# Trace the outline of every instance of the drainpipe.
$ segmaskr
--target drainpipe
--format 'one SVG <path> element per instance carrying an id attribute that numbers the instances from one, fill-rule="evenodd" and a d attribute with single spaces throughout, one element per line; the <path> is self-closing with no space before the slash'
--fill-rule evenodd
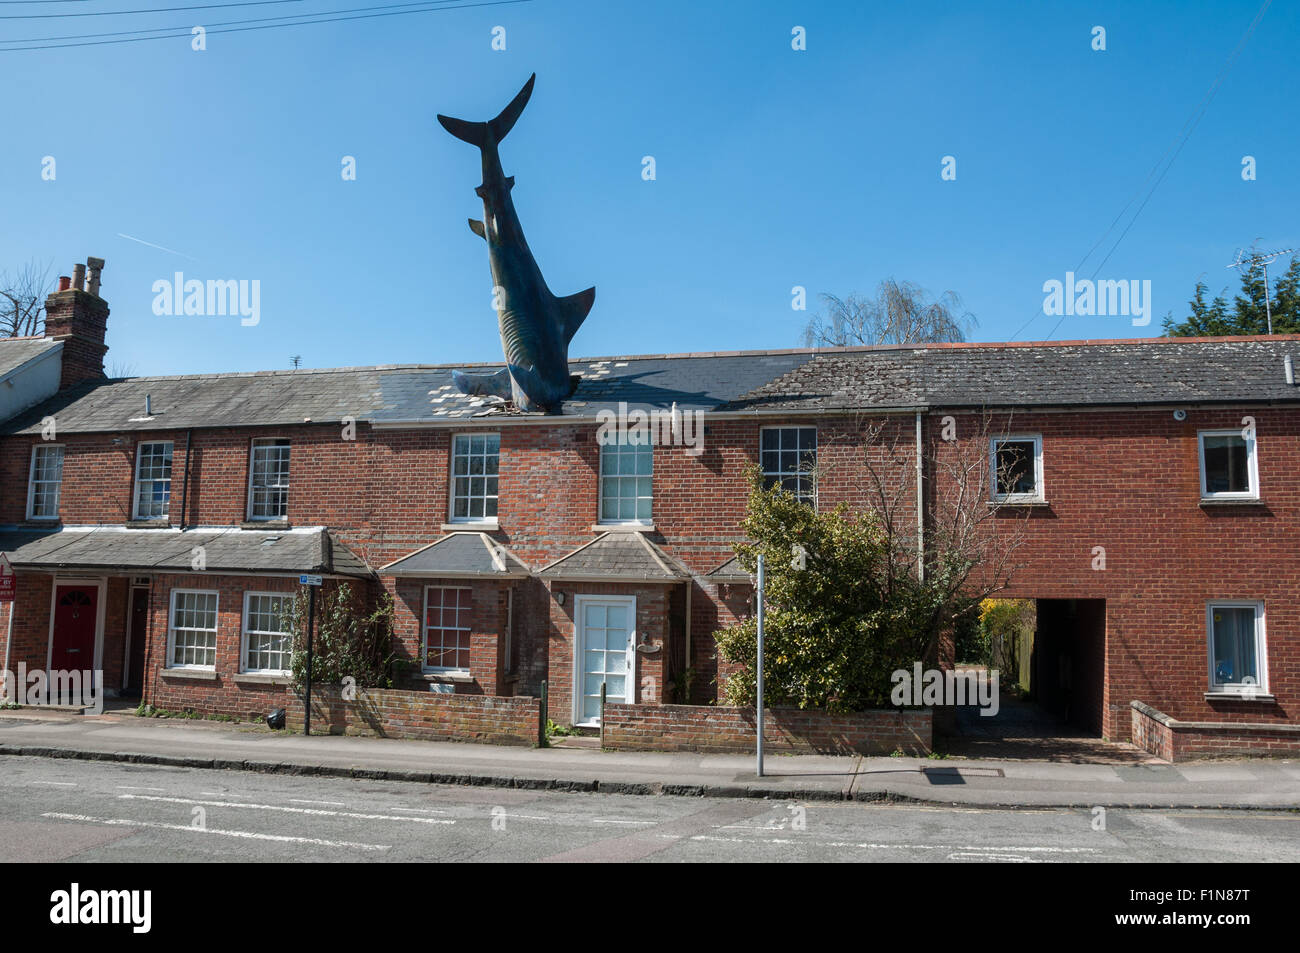
<path id="1" fill-rule="evenodd" d="M 15 598 L 9 605 L 5 646 L 4 669 L 0 674 L 0 682 L 6 688 L 8 684 L 7 676 L 10 671 L 10 649 L 12 638 L 13 619 L 16 607 L 16 594 L 17 586 L 15 573 Z M 15 675 L 14 684 L 17 692 L 17 683 Z M 12 702 L 12 697 L 5 700 Z"/>
<path id="2" fill-rule="evenodd" d="M 190 459 L 192 428 L 186 432 L 185 459 L 185 468 L 183 481 L 182 506 L 180 517 L 179 528 L 183 531 L 186 525 L 187 505 L 187 495 L 190 470 Z"/>
<path id="3" fill-rule="evenodd" d="M 917 522 L 918 542 L 917 568 L 919 581 L 924 581 L 924 521 L 923 498 L 922 413 L 918 411 L 915 415 L 916 443 Z"/>
<path id="4" fill-rule="evenodd" d="M 685 657 L 682 678 L 686 680 L 686 672 L 692 668 L 692 658 L 691 654 L 692 644 L 692 600 L 693 578 L 689 578 L 686 582 L 685 607 Z M 690 705 L 691 701 L 690 696 L 683 694 L 683 704 Z"/>

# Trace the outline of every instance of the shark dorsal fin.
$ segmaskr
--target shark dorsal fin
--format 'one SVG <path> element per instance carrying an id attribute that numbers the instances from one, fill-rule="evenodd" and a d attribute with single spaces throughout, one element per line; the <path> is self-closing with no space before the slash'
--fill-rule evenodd
<path id="1" fill-rule="evenodd" d="M 561 324 L 561 328 L 566 345 L 570 342 L 591 310 L 594 302 L 596 288 L 592 287 L 575 294 L 563 297 L 557 300 L 558 307 L 557 311 Z"/>

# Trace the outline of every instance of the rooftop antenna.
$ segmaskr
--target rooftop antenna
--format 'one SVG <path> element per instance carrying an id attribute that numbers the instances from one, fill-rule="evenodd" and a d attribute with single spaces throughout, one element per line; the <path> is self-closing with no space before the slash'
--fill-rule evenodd
<path id="1" fill-rule="evenodd" d="M 1226 267 L 1241 269 L 1245 266 L 1248 270 L 1253 270 L 1257 266 L 1262 266 L 1263 270 L 1268 335 L 1273 334 L 1267 265 L 1278 257 L 1297 252 L 1293 247 L 1279 251 L 1256 253 L 1247 254 L 1245 249 L 1239 249 L 1235 260 Z"/>
<path id="2" fill-rule="evenodd" d="M 290 361 L 293 368 L 297 369 L 301 366 L 302 359 L 301 355 L 295 355 L 290 357 Z"/>

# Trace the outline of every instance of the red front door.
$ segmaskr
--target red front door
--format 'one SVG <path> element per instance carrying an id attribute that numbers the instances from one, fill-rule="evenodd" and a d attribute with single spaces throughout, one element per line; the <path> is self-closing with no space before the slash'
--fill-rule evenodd
<path id="1" fill-rule="evenodd" d="M 56 587 L 51 658 L 52 671 L 92 670 L 94 666 L 98 590 L 97 586 L 82 584 L 61 584 Z"/>

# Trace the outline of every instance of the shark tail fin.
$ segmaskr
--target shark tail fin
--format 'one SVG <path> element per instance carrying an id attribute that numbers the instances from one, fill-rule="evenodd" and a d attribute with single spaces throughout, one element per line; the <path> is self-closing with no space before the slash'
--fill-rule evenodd
<path id="1" fill-rule="evenodd" d="M 583 291 L 567 296 L 558 299 L 560 318 L 562 322 L 565 343 L 570 342 L 591 310 L 595 300 L 595 288 L 591 287 Z"/>
<path id="2" fill-rule="evenodd" d="M 509 400 L 511 396 L 511 381 L 508 369 L 503 369 L 489 375 L 469 374 L 459 371 L 453 371 L 452 375 L 455 386 L 464 394 L 480 396 L 494 396 Z"/>
<path id="3" fill-rule="evenodd" d="M 512 128 L 529 100 L 535 81 L 535 72 L 530 77 L 522 89 L 497 117 L 487 122 L 471 122 L 439 114 L 437 118 L 441 125 L 455 137 L 480 148 L 490 144 L 502 141 Z"/>
<path id="4" fill-rule="evenodd" d="M 480 237 L 486 239 L 486 235 L 484 222 L 469 218 L 468 223 L 472 231 Z"/>

